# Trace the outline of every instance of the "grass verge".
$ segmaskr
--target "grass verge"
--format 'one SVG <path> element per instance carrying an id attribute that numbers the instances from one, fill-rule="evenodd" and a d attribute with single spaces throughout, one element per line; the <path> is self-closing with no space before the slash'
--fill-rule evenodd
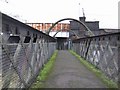
<path id="1" fill-rule="evenodd" d="M 86 67 L 91 71 L 94 73 L 95 73 L 96 76 L 101 79 L 102 82 L 109 88 L 118 88 L 118 87 L 117 83 L 114 82 L 108 78 L 103 74 L 101 70 L 98 69 L 93 65 L 88 62 L 82 58 L 77 54 L 73 51 L 71 50 L 69 50 L 69 52 L 78 58 L 82 64 Z"/>
<path id="2" fill-rule="evenodd" d="M 32 88 L 44 88 L 44 82 L 48 76 L 52 69 L 52 67 L 55 65 L 53 65 L 55 61 L 58 51 L 56 50 L 50 59 L 47 63 L 46 65 L 45 63 L 45 65 L 41 71 L 40 72 L 35 83 L 30 87 Z"/>

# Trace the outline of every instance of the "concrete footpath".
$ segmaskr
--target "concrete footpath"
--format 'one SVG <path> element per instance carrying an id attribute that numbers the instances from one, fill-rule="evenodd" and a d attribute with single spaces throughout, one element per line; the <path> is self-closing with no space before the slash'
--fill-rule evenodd
<path id="1" fill-rule="evenodd" d="M 65 50 L 60 50 L 59 52 L 58 50 L 58 55 L 56 59 L 55 64 L 52 71 L 45 82 L 45 88 L 106 88 L 106 86 L 94 75 L 95 74 L 91 72 L 85 67 L 84 67 L 76 57 L 69 53 L 69 51 Z"/>

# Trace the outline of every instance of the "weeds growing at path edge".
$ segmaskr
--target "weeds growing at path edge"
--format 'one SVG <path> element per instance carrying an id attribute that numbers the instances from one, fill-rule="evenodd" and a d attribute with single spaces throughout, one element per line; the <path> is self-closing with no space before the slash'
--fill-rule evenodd
<path id="1" fill-rule="evenodd" d="M 38 76 L 36 82 L 30 87 L 33 88 L 44 88 L 44 82 L 51 71 L 53 66 L 54 66 L 54 64 L 58 51 L 56 50 L 50 59 L 47 63 L 48 64 L 45 64 L 44 68 L 41 70 Z"/>
<path id="2" fill-rule="evenodd" d="M 95 73 L 96 76 L 101 79 L 102 82 L 109 88 L 118 88 L 118 85 L 114 82 L 106 77 L 102 72 L 102 71 L 98 69 L 93 65 L 88 62 L 82 58 L 77 54 L 73 51 L 71 50 L 69 50 L 71 54 L 72 54 L 78 58 L 82 64 L 88 68 L 88 69 L 94 73 Z"/>

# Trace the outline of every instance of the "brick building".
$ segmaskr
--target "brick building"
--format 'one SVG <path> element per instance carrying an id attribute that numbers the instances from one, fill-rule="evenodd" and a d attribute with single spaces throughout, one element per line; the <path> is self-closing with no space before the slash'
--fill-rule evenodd
<path id="1" fill-rule="evenodd" d="M 94 34 L 94 35 L 98 36 L 96 35 L 100 35 L 107 34 L 120 32 L 120 29 L 113 29 L 107 28 L 109 29 L 105 28 L 101 29 L 99 27 L 99 21 L 86 21 L 86 17 L 79 17 L 79 20 L 85 24 Z M 70 30 L 74 31 L 80 39 L 81 38 L 82 38 L 87 36 L 87 32 L 83 26 L 83 25 L 75 21 L 70 21 Z M 75 38 L 75 35 L 74 34 L 70 32 L 70 37 Z"/>
<path id="2" fill-rule="evenodd" d="M 76 34 L 79 38 L 82 38 L 88 36 L 87 33 L 88 33 L 83 25 L 75 21 L 70 21 L 70 23 L 59 23 L 56 25 L 55 26 L 52 30 L 52 33 L 55 34 L 55 32 L 59 31 L 57 30 L 62 30 L 64 32 L 68 32 L 69 30 L 69 37 L 72 38 L 70 37 L 76 38 Z M 100 35 L 107 34 L 111 33 L 120 32 L 120 30 L 118 29 L 99 29 L 99 21 L 86 21 L 86 17 L 85 16 L 83 17 L 79 17 L 79 20 L 85 24 L 94 34 L 95 35 Z M 52 23 L 27 23 L 27 25 L 31 26 L 36 29 L 44 32 L 48 32 L 46 31 L 54 24 Z"/>
<path id="3" fill-rule="evenodd" d="M 47 32 L 47 30 L 54 24 L 52 23 L 25 23 L 28 25 L 40 31 Z M 55 26 L 52 30 L 52 32 L 57 32 L 55 31 L 61 30 L 65 31 L 69 30 L 70 26 L 70 24 L 68 23 L 59 23 L 56 25 Z"/>
<path id="4" fill-rule="evenodd" d="M 70 21 L 70 30 L 74 31 L 77 35 L 78 36 L 81 38 L 84 37 L 86 37 L 87 34 L 85 33 L 87 33 L 86 30 L 83 25 L 75 21 Z M 99 21 L 86 21 L 86 17 L 79 17 L 79 20 L 85 24 L 95 35 L 99 35 Z M 70 33 L 70 37 L 73 36 L 74 36 L 73 33 Z"/>

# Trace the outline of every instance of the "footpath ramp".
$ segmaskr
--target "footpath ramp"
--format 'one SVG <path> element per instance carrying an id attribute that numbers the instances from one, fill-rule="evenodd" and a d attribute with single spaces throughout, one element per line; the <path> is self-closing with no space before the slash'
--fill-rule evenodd
<path id="1" fill-rule="evenodd" d="M 86 67 L 82 65 L 78 59 L 76 57 L 69 53 L 69 51 L 65 50 L 60 50 L 59 52 L 58 50 L 58 55 L 55 62 L 54 66 L 51 73 L 49 75 L 47 79 L 44 84 L 45 88 L 106 88 L 106 86 L 93 74 L 95 73 L 90 72 Z"/>

